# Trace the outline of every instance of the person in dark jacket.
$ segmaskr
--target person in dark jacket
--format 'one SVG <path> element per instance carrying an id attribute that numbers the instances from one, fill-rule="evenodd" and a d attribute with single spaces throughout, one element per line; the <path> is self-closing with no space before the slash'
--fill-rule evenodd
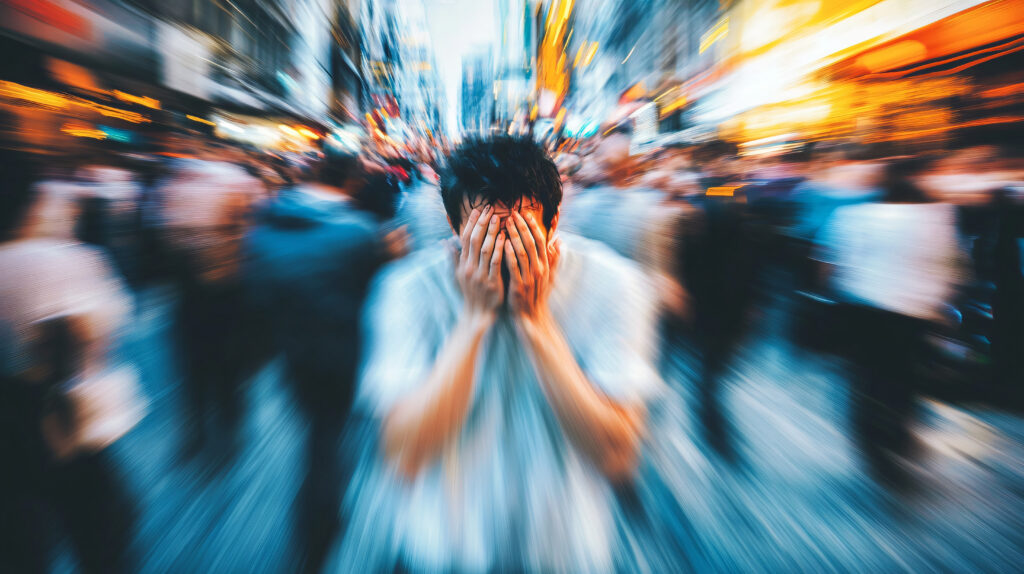
<path id="1" fill-rule="evenodd" d="M 340 494 L 348 479 L 339 444 L 352 399 L 360 346 L 359 319 L 370 280 L 382 264 L 403 252 L 403 230 L 385 233 L 380 223 L 393 216 L 398 194 L 397 184 L 386 176 L 363 177 L 356 157 L 327 150 L 325 161 L 314 171 L 314 181 L 284 189 L 277 198 L 259 211 L 255 227 L 247 238 L 247 286 L 257 305 L 268 310 L 277 348 L 283 354 L 288 378 L 301 411 L 311 424 L 307 447 L 307 470 L 300 501 L 299 540 L 303 540 L 306 571 L 318 571 L 339 528 Z"/>
<path id="2" fill-rule="evenodd" d="M 737 185 L 733 158 L 736 148 L 725 142 L 711 142 L 698 153 L 704 175 L 700 182 L 707 190 L 705 196 L 692 200 L 701 213 L 687 231 L 683 243 L 681 267 L 685 286 L 691 298 L 694 341 L 701 357 L 698 412 L 708 444 L 727 460 L 734 460 L 737 450 L 733 442 L 728 413 L 723 408 L 723 380 L 738 348 L 747 333 L 755 301 L 760 258 L 758 247 L 763 244 L 757 227 L 753 224 L 741 186 Z"/>

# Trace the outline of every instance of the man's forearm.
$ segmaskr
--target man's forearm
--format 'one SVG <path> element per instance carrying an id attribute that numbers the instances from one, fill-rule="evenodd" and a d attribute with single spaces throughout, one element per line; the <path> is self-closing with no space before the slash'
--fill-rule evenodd
<path id="1" fill-rule="evenodd" d="M 493 322 L 493 316 L 466 314 L 461 316 L 445 343 L 426 382 L 420 390 L 400 402 L 387 417 L 384 427 L 384 443 L 386 454 L 397 462 L 404 473 L 412 477 L 436 456 L 447 442 L 461 429 L 471 402 L 477 357 L 482 339 Z"/>
<path id="2" fill-rule="evenodd" d="M 548 315 L 542 318 L 522 322 L 522 333 L 532 356 L 544 391 L 564 429 L 574 443 L 583 451 L 611 478 L 626 478 L 635 467 L 644 421 L 643 406 L 621 405 L 608 398 L 591 384 L 579 366 L 561 330 L 553 319 Z"/>

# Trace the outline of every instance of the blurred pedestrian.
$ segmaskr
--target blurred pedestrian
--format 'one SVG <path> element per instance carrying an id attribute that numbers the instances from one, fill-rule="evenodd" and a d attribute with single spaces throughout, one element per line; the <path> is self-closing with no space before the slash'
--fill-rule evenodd
<path id="1" fill-rule="evenodd" d="M 249 311 L 243 294 L 240 274 L 242 237 L 247 225 L 251 206 L 263 197 L 263 184 L 242 168 L 231 164 L 188 157 L 169 159 L 170 174 L 155 191 L 159 208 L 156 217 L 172 271 L 178 299 L 174 312 L 173 328 L 178 362 L 182 370 L 186 410 L 184 454 L 190 456 L 201 451 L 211 433 L 216 437 L 219 451 L 230 455 L 238 445 L 239 429 L 245 380 L 264 359 L 260 316 Z"/>
<path id="2" fill-rule="evenodd" d="M 311 425 L 306 451 L 306 473 L 299 506 L 300 520 L 298 535 L 304 543 L 304 569 L 313 573 L 320 570 L 327 551 L 339 528 L 340 497 L 349 473 L 339 445 L 354 393 L 357 362 L 361 348 L 359 318 L 370 280 L 383 263 L 402 254 L 404 247 L 403 230 L 387 232 L 382 224 L 394 215 L 399 189 L 393 177 L 382 173 L 365 178 L 357 157 L 328 147 L 325 160 L 315 168 L 315 180 L 286 188 L 258 214 L 256 225 L 247 238 L 246 284 L 251 296 L 270 318 L 278 349 L 284 354 L 287 375 L 304 416 Z"/>
<path id="3" fill-rule="evenodd" d="M 902 478 L 899 457 L 909 454 L 913 441 L 909 426 L 914 412 L 914 395 L 919 387 L 919 369 L 926 356 L 925 338 L 931 323 L 944 321 L 947 306 L 961 277 L 955 211 L 952 205 L 934 202 L 919 186 L 917 178 L 927 165 L 927 159 L 895 160 L 886 167 L 881 202 L 845 206 L 835 210 L 819 237 L 818 260 L 824 263 L 832 295 L 842 304 L 842 339 L 848 344 L 855 367 L 852 384 L 852 427 L 870 468 L 885 480 Z"/>
<path id="4" fill-rule="evenodd" d="M 670 319 L 678 319 L 685 314 L 687 295 L 680 280 L 678 260 L 681 238 L 693 210 L 664 191 L 640 185 L 634 176 L 639 172 L 637 159 L 631 155 L 631 132 L 628 126 L 620 126 L 603 135 L 577 174 L 585 187 L 564 201 L 562 224 L 564 230 L 604 243 L 623 256 L 638 262 L 656 285 L 655 294 L 661 309 Z"/>
<path id="5" fill-rule="evenodd" d="M 33 237 L 26 225 L 40 206 L 32 184 L 31 159 L 7 150 L 0 150 L 0 267 L 4 272 L 0 277 L 0 462 L 0 570 L 5 572 L 48 573 L 57 532 L 66 532 L 81 568 L 87 572 L 132 572 L 128 552 L 134 529 L 134 508 L 109 452 L 109 446 L 131 429 L 143 414 L 133 372 L 116 362 L 117 336 L 130 310 L 129 298 L 102 251 L 67 238 Z"/>
<path id="6" fill-rule="evenodd" d="M 704 198 L 692 200 L 700 212 L 683 232 L 680 267 L 684 284 L 691 300 L 692 340 L 699 352 L 701 364 L 698 388 L 697 410 L 708 444 L 729 460 L 737 453 L 728 414 L 723 405 L 723 381 L 736 351 L 747 333 L 757 293 L 760 262 L 760 236 L 751 219 L 741 185 L 709 187 Z M 727 172 L 717 171 L 715 165 L 728 165 L 718 160 L 708 162 L 704 168 L 704 183 L 731 183 L 733 176 Z"/>

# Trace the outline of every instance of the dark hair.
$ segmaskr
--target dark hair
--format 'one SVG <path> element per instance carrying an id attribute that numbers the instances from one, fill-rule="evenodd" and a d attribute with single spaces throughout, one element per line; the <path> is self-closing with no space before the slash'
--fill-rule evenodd
<path id="1" fill-rule="evenodd" d="M 391 219 L 395 215 L 401 190 L 397 177 L 390 174 L 378 174 L 368 177 L 363 185 L 353 194 L 353 198 L 359 209 L 371 213 L 381 220 Z"/>
<path id="2" fill-rule="evenodd" d="M 467 198 L 472 206 L 482 202 L 486 205 L 502 204 L 508 206 L 520 204 L 524 199 L 534 200 L 542 206 L 542 217 L 545 227 L 550 228 L 562 199 L 561 181 L 557 168 L 542 147 L 529 139 L 506 136 L 468 139 L 449 154 L 440 178 L 440 190 L 444 206 L 454 229 L 458 230 L 462 223 L 462 203 Z"/>
<path id="3" fill-rule="evenodd" d="M 925 170 L 932 162 L 934 158 L 926 157 L 914 157 L 894 160 L 887 164 L 884 171 L 883 191 L 884 195 L 881 201 L 889 203 L 926 203 L 932 201 L 930 197 L 913 182 L 912 178 Z"/>
<path id="4" fill-rule="evenodd" d="M 320 165 L 317 174 L 317 180 L 326 185 L 341 187 L 351 178 L 357 176 L 357 171 L 359 167 L 357 155 L 337 150 L 329 146 L 325 146 L 323 152 L 325 156 Z"/>
<path id="5" fill-rule="evenodd" d="M 7 240 L 13 235 L 35 198 L 36 194 L 34 186 L 36 172 L 34 158 L 27 153 L 0 148 L 0 240 Z"/>

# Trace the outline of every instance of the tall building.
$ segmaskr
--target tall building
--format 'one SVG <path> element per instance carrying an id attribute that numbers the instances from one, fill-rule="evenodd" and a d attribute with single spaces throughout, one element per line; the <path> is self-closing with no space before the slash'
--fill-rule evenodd
<path id="1" fill-rule="evenodd" d="M 518 115 L 527 114 L 535 98 L 535 89 L 537 49 L 537 0 L 499 0 L 496 15 L 501 36 L 495 56 L 495 82 L 493 88 L 493 97 L 495 104 L 495 117 L 498 122 L 504 124 L 509 122 Z"/>
<path id="2" fill-rule="evenodd" d="M 361 71 L 362 53 L 362 35 L 358 24 L 361 6 L 360 0 L 337 0 L 331 30 L 333 41 L 330 51 L 329 65 L 332 95 L 330 102 L 330 113 L 343 122 L 362 121 L 361 102 L 364 86 L 363 75 Z"/>
<path id="3" fill-rule="evenodd" d="M 462 87 L 460 97 L 460 113 L 461 129 L 463 133 L 485 133 L 489 131 L 494 119 L 494 105 L 493 88 L 495 80 L 492 51 L 490 49 L 472 54 L 464 55 L 462 61 Z"/>

